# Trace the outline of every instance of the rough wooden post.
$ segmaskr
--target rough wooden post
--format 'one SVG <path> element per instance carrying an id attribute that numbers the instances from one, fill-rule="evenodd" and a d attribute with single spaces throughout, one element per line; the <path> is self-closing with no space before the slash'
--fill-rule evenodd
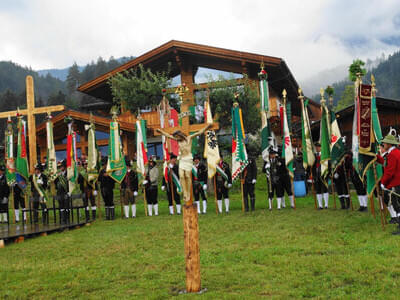
<path id="1" fill-rule="evenodd" d="M 195 204 L 189 205 L 184 205 L 183 213 L 184 237 L 185 258 L 186 264 L 186 292 L 199 292 L 201 288 L 200 265 L 199 238 L 199 232 L 198 219 L 197 208 Z"/>

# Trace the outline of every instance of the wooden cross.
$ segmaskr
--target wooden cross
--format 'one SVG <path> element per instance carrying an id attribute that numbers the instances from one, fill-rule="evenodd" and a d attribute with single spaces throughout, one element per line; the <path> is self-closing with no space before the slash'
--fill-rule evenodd
<path id="1" fill-rule="evenodd" d="M 197 207 L 192 200 L 184 204 L 183 211 L 184 237 L 185 260 L 186 264 L 186 292 L 199 292 L 201 288 L 200 263 L 199 240 L 199 232 Z M 178 94 L 181 101 L 181 110 L 180 117 L 182 120 L 182 126 L 163 128 L 163 131 L 172 134 L 174 131 L 179 130 L 183 132 L 186 136 L 190 135 L 190 132 L 195 132 L 201 130 L 207 125 L 206 123 L 200 124 L 194 124 L 190 125 L 189 118 L 190 115 L 189 108 L 194 103 L 193 99 L 185 99 L 185 95 L 189 92 L 193 96 L 193 90 L 190 90 L 184 83 L 178 87 L 174 93 Z M 212 127 L 208 130 L 214 130 L 218 129 L 218 123 L 213 123 Z M 155 131 L 154 135 L 161 135 Z"/>
<path id="2" fill-rule="evenodd" d="M 48 106 L 36 108 L 34 98 L 34 89 L 33 78 L 29 74 L 26 78 L 26 89 L 27 105 L 27 109 L 17 110 L 5 112 L 0 112 L 0 118 L 7 118 L 11 116 L 17 116 L 17 113 L 28 116 L 28 127 L 29 149 L 29 159 L 30 173 L 33 173 L 35 165 L 37 164 L 37 152 L 36 133 L 35 114 L 40 114 L 53 112 L 57 111 L 61 111 L 65 110 L 65 106 L 63 105 Z"/>

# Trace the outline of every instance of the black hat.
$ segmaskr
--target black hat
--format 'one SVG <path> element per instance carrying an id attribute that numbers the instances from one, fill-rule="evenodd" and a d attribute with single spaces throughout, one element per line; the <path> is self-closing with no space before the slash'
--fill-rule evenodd
<path id="1" fill-rule="evenodd" d="M 35 170 L 38 169 L 36 170 L 42 171 L 42 164 L 41 163 L 37 163 L 35 166 Z"/>
<path id="2" fill-rule="evenodd" d="M 170 159 L 177 158 L 177 157 L 174 153 L 170 153 Z"/>
<path id="3" fill-rule="evenodd" d="M 109 157 L 103 157 L 101 161 L 102 165 L 105 166 L 107 164 L 108 158 Z"/>
<path id="4" fill-rule="evenodd" d="M 131 164 L 128 158 L 129 157 L 125 157 L 125 162 L 126 166 L 130 166 Z"/>
<path id="5" fill-rule="evenodd" d="M 194 160 L 199 159 L 197 160 L 201 160 L 201 158 L 199 154 L 195 154 L 193 158 Z"/>
<path id="6" fill-rule="evenodd" d="M 321 144 L 318 142 L 316 142 L 315 141 L 314 146 L 319 147 L 321 147 Z"/>

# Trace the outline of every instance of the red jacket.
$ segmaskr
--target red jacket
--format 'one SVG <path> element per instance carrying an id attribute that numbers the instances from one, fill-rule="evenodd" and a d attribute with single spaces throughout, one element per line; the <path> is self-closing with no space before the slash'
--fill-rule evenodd
<path id="1" fill-rule="evenodd" d="M 384 173 L 382 177 L 381 182 L 385 187 L 389 189 L 393 187 L 398 186 L 400 185 L 400 151 L 398 148 L 394 148 L 386 157 L 387 161 L 386 165 L 384 167 Z M 384 164 L 384 158 L 378 155 L 377 158 L 378 163 Z"/>

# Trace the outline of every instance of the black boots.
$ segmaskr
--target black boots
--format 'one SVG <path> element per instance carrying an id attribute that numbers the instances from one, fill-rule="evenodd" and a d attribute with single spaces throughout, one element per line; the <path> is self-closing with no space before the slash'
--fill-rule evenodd
<path id="1" fill-rule="evenodd" d="M 92 220 L 95 220 L 96 218 L 96 210 L 92 210 Z"/>
<path id="2" fill-rule="evenodd" d="M 397 217 L 398 228 L 397 231 L 395 231 L 391 234 L 396 235 L 400 235 L 400 217 Z"/>
<path id="3" fill-rule="evenodd" d="M 255 197 L 251 197 L 253 198 L 250 198 L 251 206 L 251 210 L 254 211 L 255 209 Z"/>
<path id="4" fill-rule="evenodd" d="M 49 220 L 48 216 L 49 214 L 47 210 L 48 209 L 42 211 L 42 218 L 43 224 L 46 224 L 47 225 Z"/>
<path id="5" fill-rule="evenodd" d="M 345 199 L 346 204 L 345 208 L 348 209 L 350 208 L 350 199 L 351 198 L 347 197 Z"/>
<path id="6" fill-rule="evenodd" d="M 345 210 L 343 209 L 346 209 L 346 205 L 345 200 L 347 198 L 343 197 L 340 197 L 339 200 L 340 200 L 341 208 L 341 209 Z"/>
<path id="7" fill-rule="evenodd" d="M 113 207 L 105 207 L 106 215 L 106 220 L 114 220 L 115 216 L 115 208 Z"/>
<path id="8" fill-rule="evenodd" d="M 113 207 L 110 208 L 111 214 L 111 220 L 114 220 L 115 216 L 115 208 Z"/>
<path id="9" fill-rule="evenodd" d="M 85 216 L 86 222 L 89 222 L 90 220 L 90 213 L 88 209 L 86 207 L 85 209 Z"/>

